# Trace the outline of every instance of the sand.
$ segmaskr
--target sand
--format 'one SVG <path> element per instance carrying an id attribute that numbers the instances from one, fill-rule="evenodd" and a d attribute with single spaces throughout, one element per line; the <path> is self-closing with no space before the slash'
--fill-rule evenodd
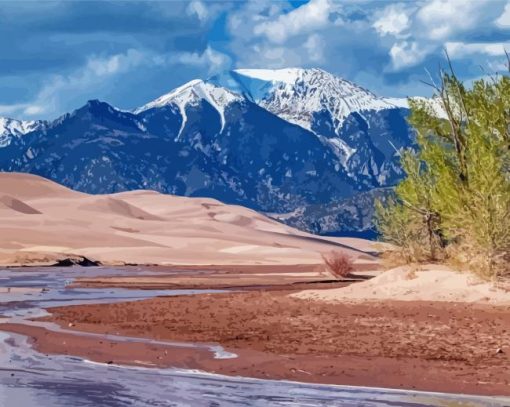
<path id="1" fill-rule="evenodd" d="M 433 265 L 409 266 L 404 266 L 389 270 L 369 280 L 343 288 L 337 288 L 329 290 L 307 290 L 292 295 L 297 298 L 331 302 L 362 301 L 381 301 L 388 300 L 411 301 L 436 301 L 477 303 L 499 305 L 510 305 L 510 287 L 497 287 L 491 282 L 483 281 L 471 273 L 454 271 L 446 266 Z"/>
<path id="2" fill-rule="evenodd" d="M 510 294 L 472 276 L 434 265 L 417 270 L 401 267 L 382 273 L 377 258 L 372 255 L 381 247 L 363 239 L 318 237 L 288 227 L 251 210 L 206 198 L 184 198 L 147 191 L 137 191 L 108 195 L 91 195 L 75 192 L 42 178 L 26 174 L 0 173 L 0 265 L 49 265 L 65 260 L 78 263 L 98 261 L 108 265 L 143 264 L 145 269 L 154 271 L 154 275 L 84 278 L 75 284 L 97 287 L 178 288 L 242 288 L 247 292 L 159 298 L 123 303 L 52 308 L 50 320 L 73 330 L 75 334 L 53 332 L 29 325 L 2 324 L 2 329 L 30 336 L 40 352 L 76 355 L 99 362 L 153 366 L 176 366 L 234 375 L 325 383 L 413 389 L 462 393 L 510 395 L 510 312 Z M 121 334 L 130 336 L 203 343 L 217 342 L 240 357 L 227 360 L 215 360 L 207 350 L 198 351 L 80 336 L 79 331 Z M 320 254 L 334 250 L 343 252 L 354 258 L 356 275 L 377 275 L 372 279 L 345 287 L 346 282 L 335 282 L 330 290 L 330 277 L 323 273 Z M 268 291 L 258 291 L 263 284 Z"/>
<path id="3" fill-rule="evenodd" d="M 270 265 L 321 264 L 320 253 L 334 250 L 347 253 L 358 263 L 376 263 L 376 259 L 369 254 L 375 250 L 371 242 L 360 239 L 324 238 L 305 233 L 282 224 L 244 207 L 224 204 L 214 199 L 181 197 L 162 194 L 152 191 L 136 191 L 107 195 L 90 195 L 76 192 L 38 176 L 15 173 L 0 173 L 0 265 L 48 265 L 69 256 L 80 256 L 109 265 L 140 264 L 175 265 L 234 265 Z"/>
<path id="4" fill-rule="evenodd" d="M 510 395 L 510 336 L 510 308 L 462 303 L 435 303 L 410 301 L 355 304 L 328 303 L 291 298 L 288 291 L 256 292 L 170 297 L 123 303 L 52 308 L 53 317 L 46 318 L 76 332 L 77 336 L 52 333 L 35 327 L 4 325 L 2 329 L 22 333 L 36 338 L 35 346 L 42 352 L 78 355 L 100 362 L 186 367 L 225 374 L 324 383 L 400 388 L 475 394 Z M 216 360 L 202 352 L 193 353 L 177 349 L 173 351 L 156 346 L 119 344 L 102 338 L 86 338 L 78 336 L 80 331 L 117 334 L 130 336 L 203 343 L 218 342 L 227 350 L 240 356 L 236 359 Z"/>

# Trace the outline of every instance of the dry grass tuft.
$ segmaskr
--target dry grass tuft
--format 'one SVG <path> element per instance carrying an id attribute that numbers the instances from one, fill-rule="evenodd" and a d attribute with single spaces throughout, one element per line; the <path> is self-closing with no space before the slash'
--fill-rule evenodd
<path id="1" fill-rule="evenodd" d="M 354 265 L 351 257 L 343 253 L 333 251 L 329 253 L 321 255 L 326 267 L 333 276 L 339 279 L 341 279 L 349 276 L 354 269 Z"/>

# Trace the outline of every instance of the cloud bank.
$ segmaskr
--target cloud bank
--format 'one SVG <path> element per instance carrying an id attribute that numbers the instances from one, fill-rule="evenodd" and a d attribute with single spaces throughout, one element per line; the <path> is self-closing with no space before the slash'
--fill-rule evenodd
<path id="1" fill-rule="evenodd" d="M 428 95 L 432 91 L 420 82 L 428 71 L 435 72 L 444 59 L 444 50 L 448 52 L 461 78 L 470 80 L 483 74 L 480 65 L 489 70 L 505 69 L 505 50 L 510 48 L 510 2 L 506 0 L 436 0 L 396 1 L 361 0 L 311 0 L 306 2 L 257 0 L 239 2 L 201 1 L 72 1 L 32 2 L 15 0 L 0 2 L 0 88 L 0 114 L 24 118 L 50 118 L 78 107 L 91 98 L 99 98 L 125 109 L 134 108 L 191 79 L 209 76 L 228 68 L 247 68 L 319 67 L 356 82 L 380 94 L 389 96 Z"/>

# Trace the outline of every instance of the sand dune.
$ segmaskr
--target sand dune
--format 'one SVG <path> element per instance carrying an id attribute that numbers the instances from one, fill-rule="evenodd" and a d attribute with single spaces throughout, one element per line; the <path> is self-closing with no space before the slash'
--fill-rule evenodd
<path id="1" fill-rule="evenodd" d="M 333 250 L 345 251 L 359 262 L 375 262 L 374 258 L 363 252 L 374 250 L 370 242 L 358 239 L 324 238 L 308 234 L 279 223 L 247 208 L 224 204 L 211 198 L 191 198 L 166 195 L 151 191 L 136 191 L 105 195 L 89 195 L 73 191 L 43 178 L 32 175 L 13 173 L 0 173 L 0 264 L 6 265 L 43 263 L 64 255 L 82 256 L 108 264 L 136 263 L 141 264 L 316 264 L 321 262 L 320 253 Z"/>
<path id="2" fill-rule="evenodd" d="M 68 189 L 58 184 L 41 177 L 35 175 L 20 173 L 0 173 L 0 194 L 5 194 L 14 196 L 18 199 L 22 200 L 27 199 L 34 199 L 47 197 L 55 194 L 61 197 L 68 196 L 78 196 L 83 194 Z"/>
<path id="3" fill-rule="evenodd" d="M 18 212 L 25 214 L 42 214 L 40 212 L 24 202 L 10 196 L 6 195 L 0 197 L 0 209 L 3 208 L 9 209 L 13 211 Z"/>
<path id="4" fill-rule="evenodd" d="M 165 219 L 149 213 L 138 207 L 120 199 L 113 198 L 109 196 L 100 196 L 95 201 L 82 205 L 79 209 L 113 214 L 130 218 L 144 220 L 163 220 Z"/>
<path id="5" fill-rule="evenodd" d="M 307 290 L 292 295 L 297 298 L 316 300 L 328 302 L 346 302 L 399 300 L 400 301 L 434 301 L 480 303 L 499 305 L 510 305 L 510 290 L 506 287 L 497 287 L 493 283 L 481 280 L 475 275 L 465 272 L 456 272 L 446 266 L 433 264 L 416 267 L 406 266 L 398 267 L 387 271 L 370 280 L 358 284 L 345 287 L 326 290 Z"/>

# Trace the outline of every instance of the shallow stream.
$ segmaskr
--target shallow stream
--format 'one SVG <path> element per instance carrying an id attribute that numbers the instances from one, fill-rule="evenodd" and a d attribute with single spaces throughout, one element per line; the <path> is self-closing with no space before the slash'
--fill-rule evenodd
<path id="1" fill-rule="evenodd" d="M 61 355 L 44 355 L 37 352 L 29 345 L 27 337 L 2 331 L 0 322 L 0 406 L 7 407 L 130 406 L 152 407 L 159 406 L 261 406 L 446 406 L 510 406 L 510 398 L 491 398 L 357 387 L 307 384 L 294 382 L 231 377 L 186 370 L 119 366 L 91 362 L 80 358 Z M 95 268 L 33 268 L 27 269 L 0 269 L 0 321 L 42 325 L 26 319 L 46 315 L 45 308 L 53 306 L 116 302 L 149 298 L 160 295 L 190 295 L 215 291 L 211 290 L 166 290 L 88 289 L 68 287 L 74 279 L 81 276 L 92 276 L 151 274 L 141 270 L 127 272 L 121 269 Z M 208 348 L 219 358 L 236 357 L 219 346 L 210 345 L 154 341 L 146 341 L 173 346 Z M 115 336 L 114 340 L 143 341 L 143 339 Z M 52 324 L 43 324 L 50 329 L 66 331 Z"/>

